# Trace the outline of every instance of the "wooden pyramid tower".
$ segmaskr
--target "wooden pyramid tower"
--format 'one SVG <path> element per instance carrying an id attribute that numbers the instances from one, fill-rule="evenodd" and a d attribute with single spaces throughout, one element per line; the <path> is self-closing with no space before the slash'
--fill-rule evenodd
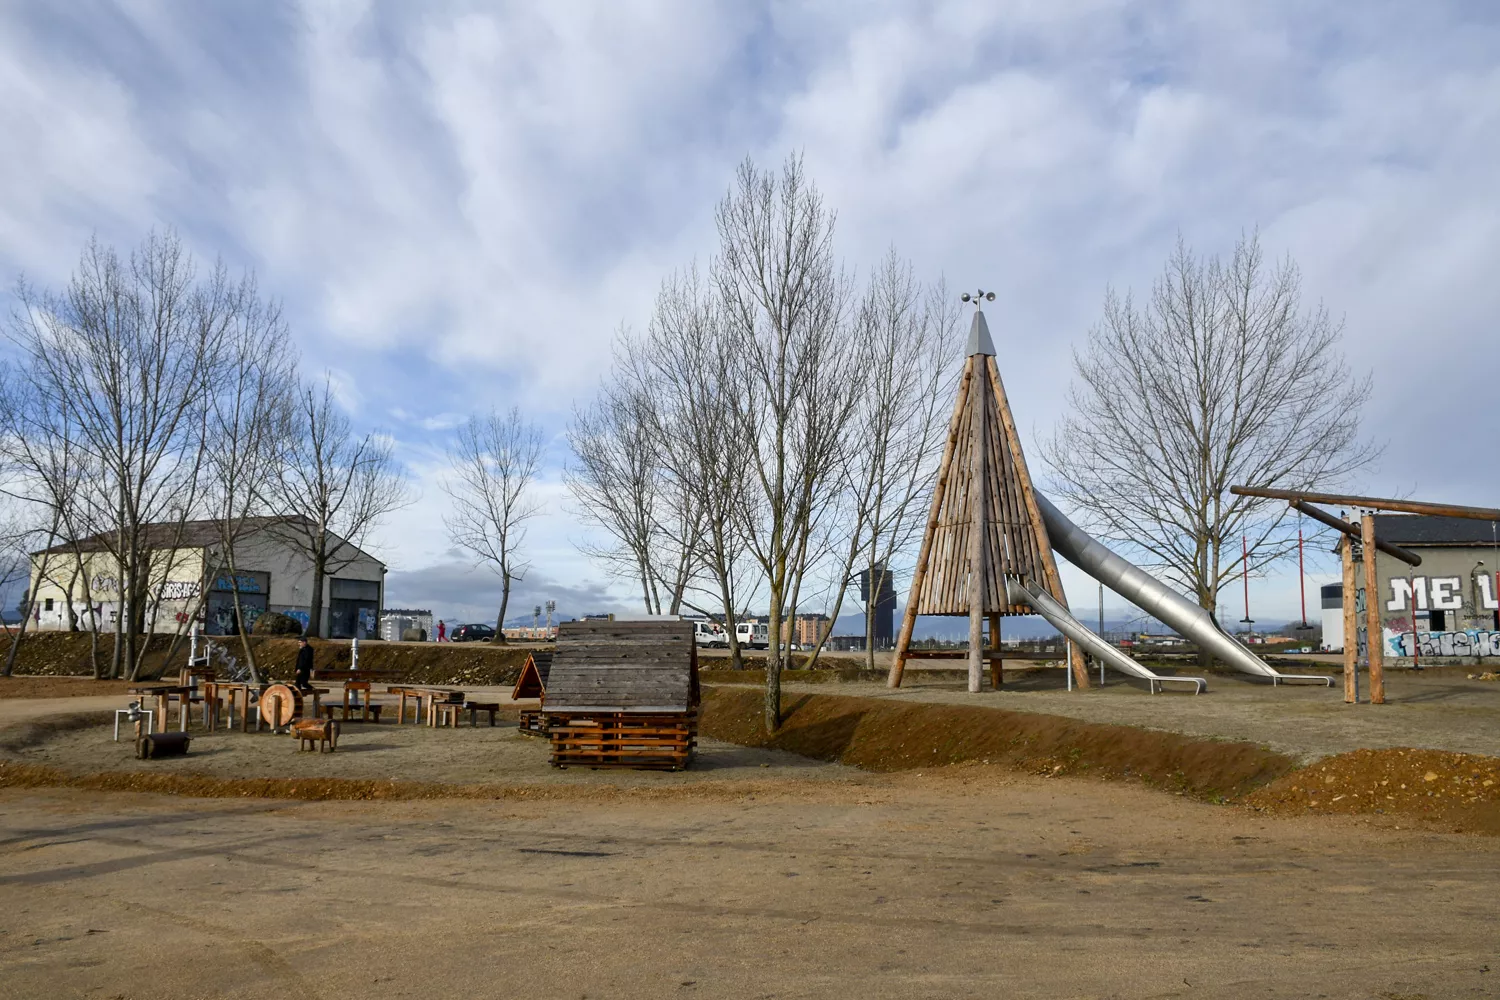
<path id="1" fill-rule="evenodd" d="M 1035 614 L 1028 605 L 1009 603 L 1004 580 L 1010 576 L 1039 586 L 1066 607 L 1066 599 L 995 358 L 995 352 L 983 310 L 976 307 L 946 445 L 889 678 L 891 688 L 901 684 L 907 659 L 935 654 L 909 650 L 916 615 L 967 616 L 970 622 L 969 691 L 979 691 L 985 658 L 991 660 L 995 686 L 1001 684 L 999 640 L 1001 616 Z M 1089 686 L 1081 652 L 1070 644 L 1070 666 L 1080 687 Z M 983 626 L 989 619 L 991 648 L 984 649 Z"/>

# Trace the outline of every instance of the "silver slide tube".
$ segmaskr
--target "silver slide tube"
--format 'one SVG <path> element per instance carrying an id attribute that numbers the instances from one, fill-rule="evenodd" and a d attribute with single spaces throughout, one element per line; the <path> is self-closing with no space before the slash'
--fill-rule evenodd
<path id="1" fill-rule="evenodd" d="M 1068 519 L 1040 493 L 1035 493 L 1036 499 L 1053 548 L 1076 566 L 1123 598 L 1164 622 L 1235 670 L 1271 679 L 1274 685 L 1288 679 L 1316 681 L 1332 686 L 1333 678 L 1320 675 L 1289 675 L 1280 673 L 1223 632 L 1205 610 L 1175 592 L 1163 583 L 1111 551 Z"/>
<path id="2" fill-rule="evenodd" d="M 1013 578 L 1006 577 L 1007 601 L 1013 604 L 1020 603 L 1027 604 L 1060 632 L 1105 663 L 1121 672 L 1147 681 L 1152 693 L 1156 693 L 1160 685 L 1170 682 L 1192 684 L 1195 688 L 1194 694 L 1202 693 L 1207 687 L 1205 678 L 1195 677 L 1158 675 L 1121 652 L 1076 620 L 1065 607 L 1040 588 L 1025 585 Z"/>

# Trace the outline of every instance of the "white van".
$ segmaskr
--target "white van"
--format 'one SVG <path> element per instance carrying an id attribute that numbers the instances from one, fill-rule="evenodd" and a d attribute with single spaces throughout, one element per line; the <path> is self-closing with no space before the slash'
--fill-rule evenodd
<path id="1" fill-rule="evenodd" d="M 736 634 L 739 645 L 743 648 L 760 649 L 769 649 L 769 627 L 767 623 L 738 622 L 736 626 Z"/>
<path id="2" fill-rule="evenodd" d="M 714 647 L 729 647 L 728 634 L 720 624 L 709 621 L 694 621 L 695 632 L 694 639 L 697 646 Z"/>

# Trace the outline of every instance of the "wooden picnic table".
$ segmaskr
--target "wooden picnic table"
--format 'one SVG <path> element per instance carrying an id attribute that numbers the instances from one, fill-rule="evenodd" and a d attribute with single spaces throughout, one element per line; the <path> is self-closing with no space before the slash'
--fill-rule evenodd
<path id="1" fill-rule="evenodd" d="M 183 685 L 140 685 L 127 688 L 127 693 L 147 698 L 155 698 L 158 706 L 154 722 L 159 731 L 165 733 L 167 729 L 167 716 L 171 699 L 175 696 L 181 700 L 180 726 L 187 710 L 187 701 L 192 691 L 190 687 Z"/>
<path id="2" fill-rule="evenodd" d="M 396 725 L 404 723 L 405 708 L 408 697 L 415 701 L 414 724 L 421 725 L 425 714 L 430 714 L 432 703 L 440 699 L 446 701 L 455 700 L 461 702 L 463 698 L 463 692 L 454 688 L 404 685 L 393 685 L 386 688 L 386 693 L 398 695 L 399 699 Z M 427 709 L 424 714 L 423 705 L 424 698 L 427 702 Z"/>

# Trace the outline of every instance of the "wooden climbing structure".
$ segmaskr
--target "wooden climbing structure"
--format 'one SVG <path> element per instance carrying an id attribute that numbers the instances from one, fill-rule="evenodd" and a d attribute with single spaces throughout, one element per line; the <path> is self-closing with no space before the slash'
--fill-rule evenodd
<path id="1" fill-rule="evenodd" d="M 1039 587 L 1066 607 L 1061 581 L 996 361 L 995 350 L 980 303 L 983 292 L 977 299 L 962 373 L 928 519 L 888 682 L 892 688 L 901 685 L 907 661 L 914 658 L 963 657 L 969 661 L 969 691 L 980 691 L 984 660 L 990 662 L 992 683 L 998 688 L 1003 681 L 1000 649 L 1001 617 L 1036 613 L 1029 605 L 1010 603 L 1005 582 L 1007 576 Z M 969 618 L 969 648 L 967 652 L 913 650 L 909 647 L 918 614 Z M 1069 665 L 1080 688 L 1089 686 L 1082 652 L 1069 645 Z M 985 644 L 984 625 L 989 622 L 989 645 Z"/>

